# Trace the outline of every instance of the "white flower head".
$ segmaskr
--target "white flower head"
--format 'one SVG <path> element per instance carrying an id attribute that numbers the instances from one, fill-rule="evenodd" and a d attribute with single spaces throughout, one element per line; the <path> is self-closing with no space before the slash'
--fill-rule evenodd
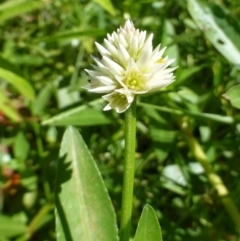
<path id="1" fill-rule="evenodd" d="M 133 101 L 135 95 L 143 94 L 161 89 L 170 84 L 174 81 L 173 68 L 169 67 L 174 61 L 174 59 L 163 58 L 163 54 L 166 48 L 160 49 L 160 45 L 153 50 L 152 44 L 153 34 L 146 38 L 146 31 L 140 31 L 134 27 L 133 23 L 128 19 L 123 27 L 120 27 L 117 31 L 107 35 L 107 39 L 104 39 L 105 47 L 96 42 L 96 46 L 99 52 L 100 56 L 99 58 L 93 57 L 96 65 L 92 65 L 93 70 L 85 70 L 89 75 L 89 84 L 84 87 L 91 92 L 100 93 L 110 93 L 102 97 L 110 103 L 103 110 L 117 109 L 115 110 L 120 113 L 126 111 Z"/>

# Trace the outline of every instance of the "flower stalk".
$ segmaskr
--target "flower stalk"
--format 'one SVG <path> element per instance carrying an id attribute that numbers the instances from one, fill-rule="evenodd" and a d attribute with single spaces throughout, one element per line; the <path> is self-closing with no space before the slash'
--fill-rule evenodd
<path id="1" fill-rule="evenodd" d="M 107 36 L 104 40 L 104 46 L 98 43 L 95 43 L 101 57 L 93 57 L 94 62 L 92 70 L 85 69 L 89 76 L 89 84 L 84 87 L 89 91 L 95 93 L 103 93 L 102 98 L 109 103 L 104 107 L 104 111 L 114 109 L 119 113 L 125 112 L 125 143 L 124 166 L 122 200 L 122 209 L 120 227 L 120 241 L 129 241 L 131 225 L 133 194 L 135 163 L 136 131 L 136 96 L 158 91 L 171 84 L 175 79 L 173 72 L 177 67 L 170 67 L 174 60 L 163 56 L 166 47 L 161 49 L 160 44 L 154 49 L 152 45 L 153 34 L 147 35 L 146 31 L 141 31 L 135 28 L 132 21 L 127 20 L 124 26 L 119 28 L 111 34 L 107 34 Z"/>
<path id="2" fill-rule="evenodd" d="M 125 142 L 124 165 L 123 183 L 122 198 L 122 208 L 121 213 L 120 234 L 120 241 L 129 241 L 131 225 L 132 208 L 133 198 L 134 177 L 135 167 L 135 158 L 136 136 L 136 96 L 131 105 L 128 109 L 125 114 Z"/>

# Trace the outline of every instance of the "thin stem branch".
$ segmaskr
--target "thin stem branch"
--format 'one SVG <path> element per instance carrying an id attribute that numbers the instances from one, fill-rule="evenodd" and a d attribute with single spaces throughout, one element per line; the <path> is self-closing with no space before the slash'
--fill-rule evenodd
<path id="1" fill-rule="evenodd" d="M 135 165 L 135 158 L 136 136 L 136 96 L 133 102 L 125 114 L 125 142 L 124 165 L 123 182 L 122 201 L 121 219 L 120 228 L 120 241 L 129 241 L 131 225 L 132 208 L 133 196 L 134 177 Z"/>

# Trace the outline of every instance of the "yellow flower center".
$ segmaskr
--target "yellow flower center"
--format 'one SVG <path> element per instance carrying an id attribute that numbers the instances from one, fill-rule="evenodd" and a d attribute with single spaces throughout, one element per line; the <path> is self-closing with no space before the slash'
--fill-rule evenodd
<path id="1" fill-rule="evenodd" d="M 144 90 L 145 88 L 145 82 L 146 82 L 144 77 L 140 72 L 133 70 L 133 71 L 127 74 L 124 80 L 124 82 L 127 86 L 130 89 L 140 91 L 140 90 Z"/>

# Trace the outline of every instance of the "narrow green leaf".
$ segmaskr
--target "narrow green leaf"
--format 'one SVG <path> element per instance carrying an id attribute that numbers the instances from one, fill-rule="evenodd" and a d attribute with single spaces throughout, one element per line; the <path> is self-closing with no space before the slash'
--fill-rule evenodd
<path id="1" fill-rule="evenodd" d="M 173 40 L 177 38 L 174 26 L 170 20 L 168 19 L 166 19 L 164 23 L 163 33 L 162 36 L 162 40 L 161 42 L 162 46 L 168 46 L 164 54 L 164 56 L 168 56 L 169 58 L 173 58 L 177 60 L 171 65 L 174 66 L 178 66 L 179 54 L 179 52 L 178 45 L 176 44 L 169 46 L 168 45 L 168 44 L 173 42 Z"/>
<path id="2" fill-rule="evenodd" d="M 112 0 L 92 0 L 95 2 L 99 4 L 99 5 L 113 16 L 117 15 L 116 14 L 116 11 L 111 1 Z"/>
<path id="3" fill-rule="evenodd" d="M 108 241 L 118 241 L 116 220 L 113 208 L 99 171 L 91 155 L 82 138 L 76 129 L 69 126 L 64 135 L 61 146 L 60 155 L 60 159 L 58 165 L 56 185 L 56 231 L 57 241 L 77 241 L 81 240 L 88 241 L 97 241 L 101 240 Z"/>
<path id="4" fill-rule="evenodd" d="M 38 42 L 42 41 L 47 42 L 66 41 L 74 39 L 77 39 L 81 37 L 90 36 L 101 36 L 106 34 L 106 31 L 102 29 L 92 29 L 88 30 L 84 30 L 86 31 L 78 30 L 80 31 L 75 30 L 71 31 L 63 32 L 60 34 L 52 36 L 45 37 L 43 38 L 39 38 L 34 41 Z"/>
<path id="5" fill-rule="evenodd" d="M 188 10 L 194 20 L 198 26 L 204 33 L 209 40 L 221 54 L 233 64 L 240 65 L 240 27 L 239 23 L 222 9 L 219 5 L 212 3 L 208 3 L 204 0 L 188 0 Z"/>
<path id="6" fill-rule="evenodd" d="M 187 68 L 182 68 L 179 70 L 179 74 L 177 75 L 177 79 L 176 84 L 179 85 L 180 85 L 189 78 L 193 75 L 201 70 L 205 67 L 205 65 L 201 65 L 199 66 L 195 66 Z"/>
<path id="7" fill-rule="evenodd" d="M 6 20 L 17 16 L 33 10 L 41 8 L 45 5 L 44 1 L 39 1 L 41 0 L 36 1 L 22 0 L 10 0 L 12 1 L 7 1 L 1 4 L 0 5 L 0 22 L 2 22 Z"/>
<path id="8" fill-rule="evenodd" d="M 197 30 L 197 31 L 188 32 L 184 32 L 180 34 L 177 35 L 176 38 L 172 39 L 172 40 L 167 46 L 169 47 L 175 44 L 176 44 L 188 41 L 193 38 L 194 38 L 198 37 L 202 35 L 201 31 Z"/>
<path id="9" fill-rule="evenodd" d="M 0 111 L 5 115 L 12 121 L 14 122 L 18 122 L 21 121 L 21 118 L 19 114 L 15 108 L 14 108 L 10 99 L 9 99 L 4 91 L 5 90 L 0 89 Z"/>
<path id="10" fill-rule="evenodd" d="M 0 64 L 1 68 L 8 70 L 11 72 L 12 72 L 18 75 L 22 75 L 21 74 L 20 70 L 16 67 L 17 66 L 11 63 L 11 62 L 4 58 L 0 55 Z"/>
<path id="11" fill-rule="evenodd" d="M 29 153 L 30 147 L 30 145 L 24 133 L 25 132 L 19 131 L 15 139 L 15 141 L 13 147 L 14 155 L 17 159 L 21 161 L 25 161 L 26 160 Z"/>
<path id="12" fill-rule="evenodd" d="M 185 196 L 187 193 L 185 189 L 185 188 L 182 187 L 168 180 L 168 178 L 166 181 L 166 178 L 162 178 L 161 176 L 161 186 L 166 189 L 172 191 L 170 192 L 176 193 L 182 196 Z"/>
<path id="13" fill-rule="evenodd" d="M 2 78 L 7 81 L 11 84 L 23 95 L 27 98 L 32 99 L 36 98 L 35 97 L 35 92 L 33 88 L 26 79 L 23 78 L 13 72 L 10 71 L 6 69 L 0 68 L 0 78 Z"/>
<path id="14" fill-rule="evenodd" d="M 102 113 L 104 112 L 93 108 L 90 108 L 86 106 L 81 106 L 64 112 L 49 119 L 41 123 L 44 125 L 69 126 L 67 125 L 87 126 L 100 125 L 109 124 L 110 120 Z"/>
<path id="15" fill-rule="evenodd" d="M 152 140 L 163 143 L 167 143 L 169 144 L 175 142 L 177 134 L 177 132 L 175 131 L 166 130 L 164 129 L 150 128 L 150 135 L 152 139 Z"/>
<path id="16" fill-rule="evenodd" d="M 182 116 L 183 115 L 188 115 L 194 118 L 205 121 L 214 121 L 227 124 L 232 124 L 236 121 L 235 120 L 233 117 L 227 116 L 223 116 L 216 114 L 206 113 L 194 112 L 182 109 L 174 109 L 166 107 L 158 106 L 139 102 L 138 104 L 139 106 L 143 106 L 145 108 L 151 108 L 164 112 Z"/>
<path id="17" fill-rule="evenodd" d="M 8 217 L 9 216 L 0 215 L 0 238 L 2 237 L 9 238 L 22 234 L 26 233 L 27 232 L 27 228 L 24 224 L 15 222 L 12 218 Z"/>
<path id="18" fill-rule="evenodd" d="M 29 229 L 31 233 L 33 233 L 40 229 L 41 227 L 51 220 L 52 216 L 49 212 L 53 209 L 53 208 L 52 204 L 48 204 L 48 203 L 44 205 L 41 208 L 31 221 L 29 225 L 28 224 L 28 229 Z"/>
<path id="19" fill-rule="evenodd" d="M 223 96 L 225 98 L 230 101 L 230 102 L 232 105 L 233 106 L 240 109 L 240 84 L 235 86 L 234 86 L 229 89 L 228 90 Z"/>
<path id="20" fill-rule="evenodd" d="M 157 217 L 154 210 L 150 205 L 146 205 L 144 208 L 139 221 L 134 241 L 162 241 L 162 237 L 161 230 Z"/>
<path id="21" fill-rule="evenodd" d="M 47 105 L 51 96 L 53 91 L 52 90 L 52 86 L 51 84 L 47 84 L 47 85 L 43 87 L 43 88 L 39 93 L 36 98 L 33 102 L 32 109 L 33 114 L 35 115 L 39 115 L 43 112 Z"/>

